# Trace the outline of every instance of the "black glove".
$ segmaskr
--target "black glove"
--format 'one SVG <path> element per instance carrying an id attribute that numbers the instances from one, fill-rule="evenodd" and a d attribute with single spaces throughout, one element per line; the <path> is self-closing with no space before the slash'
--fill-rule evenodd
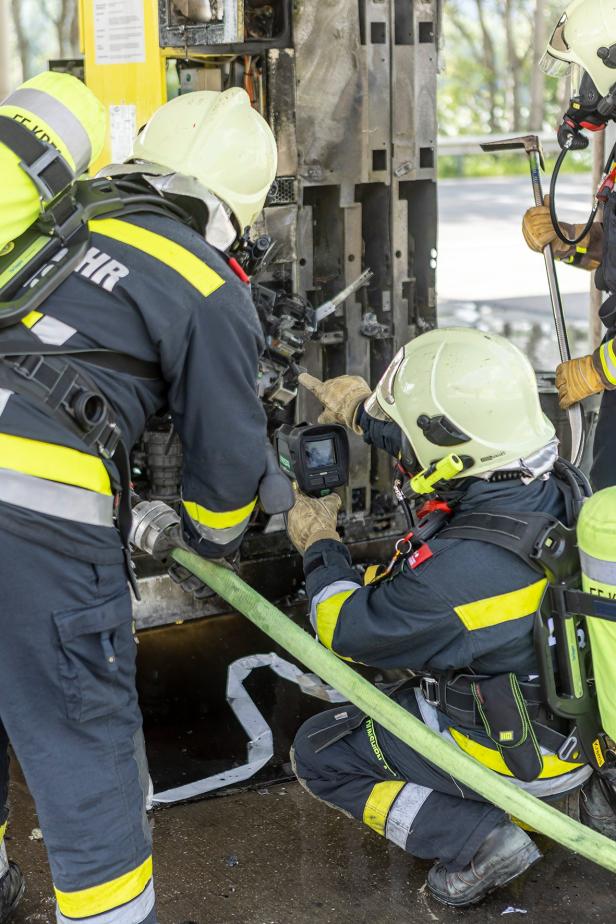
<path id="1" fill-rule="evenodd" d="M 197 600 L 202 600 L 215 595 L 215 592 L 187 569 L 173 560 L 168 568 L 168 573 L 173 582 L 180 586 L 183 591 L 192 595 Z"/>

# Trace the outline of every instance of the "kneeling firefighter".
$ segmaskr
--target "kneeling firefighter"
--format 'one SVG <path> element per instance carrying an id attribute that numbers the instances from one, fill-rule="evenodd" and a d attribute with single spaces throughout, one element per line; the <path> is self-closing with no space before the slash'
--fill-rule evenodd
<path id="1" fill-rule="evenodd" d="M 40 248 L 67 241 L 35 274 L 23 269 L 24 285 L 0 306 L 0 573 L 3 597 L 0 690 L 1 834 L 7 825 L 8 741 L 17 755 L 34 798 L 49 857 L 56 894 L 58 923 L 95 920 L 99 924 L 156 924 L 151 837 L 145 811 L 148 774 L 135 682 L 135 645 L 127 577 L 133 578 L 127 551 L 131 520 L 129 451 L 154 413 L 170 412 L 183 446 L 182 509 L 185 538 L 201 556 L 219 559 L 237 549 L 255 506 L 259 484 L 266 470 L 266 419 L 255 389 L 262 334 L 245 275 L 226 253 L 259 214 L 277 168 L 274 136 L 243 91 L 197 92 L 175 99 L 157 111 L 136 140 L 133 162 L 104 170 L 104 178 L 70 183 L 99 153 L 105 128 L 103 107 L 81 83 L 66 75 L 44 74 L 22 86 L 0 106 L 0 152 L 21 182 L 20 220 L 4 231 L 4 253 L 39 254 Z M 6 921 L 24 890 L 20 872 L 0 851 L 0 921 Z M 18 234 L 31 221 L 32 197 L 48 207 L 26 248 Z M 84 208 L 89 196 L 97 200 L 98 217 L 83 225 Z M 81 221 L 79 248 L 73 251 L 73 231 Z M 45 221 L 53 223 L 53 239 L 41 234 Z M 57 268 L 71 269 L 58 284 Z"/>
<path id="2" fill-rule="evenodd" d="M 612 150 L 590 219 L 585 225 L 571 225 L 558 221 L 555 195 L 560 168 L 569 151 L 585 149 L 590 142 L 585 132 L 603 131 L 608 123 L 616 120 L 616 7 L 610 0 L 573 0 L 559 20 L 540 65 L 547 74 L 554 77 L 571 75 L 572 98 L 557 135 L 562 151 L 552 178 L 551 195 L 544 206 L 529 209 L 523 219 L 523 233 L 529 247 L 540 253 L 550 244 L 557 260 L 595 273 L 597 289 L 610 294 L 600 310 L 600 317 L 607 330 L 604 342 L 593 354 L 561 364 L 556 372 L 561 405 L 565 409 L 591 395 L 604 392 L 594 445 L 594 455 L 591 479 L 595 490 L 616 484 L 616 426 L 616 226 L 614 219 L 616 204 L 616 148 Z"/>
<path id="3" fill-rule="evenodd" d="M 472 330 L 442 329 L 418 337 L 397 355 L 373 394 L 364 380 L 349 376 L 323 383 L 306 375 L 301 381 L 325 404 L 324 420 L 344 423 L 396 458 L 401 474 L 397 494 L 417 501 L 408 534 L 397 543 L 390 565 L 363 581 L 336 529 L 337 495 L 316 499 L 300 495 L 288 518 L 289 536 L 303 556 L 312 623 L 320 642 L 345 659 L 386 670 L 403 670 L 407 677 L 390 693 L 398 703 L 471 756 L 544 800 L 566 801 L 577 811 L 582 786 L 584 819 L 616 835 L 616 818 L 602 787 L 595 792 L 593 772 L 609 760 L 595 703 L 589 728 L 581 717 L 589 703 L 584 679 L 575 680 L 572 695 L 559 700 L 552 660 L 554 634 L 567 651 L 575 650 L 576 623 L 554 622 L 551 610 L 544 611 L 549 579 L 579 572 L 573 525 L 590 488 L 578 470 L 559 460 L 554 429 L 541 410 L 534 372 L 524 355 L 505 339 Z M 317 715 L 305 723 L 295 739 L 292 757 L 299 781 L 315 796 L 355 817 L 415 857 L 437 860 L 428 875 L 428 888 L 435 898 L 448 905 L 468 906 L 525 871 L 542 856 L 531 838 L 498 809 L 454 781 L 445 769 L 431 764 L 353 706 Z"/>

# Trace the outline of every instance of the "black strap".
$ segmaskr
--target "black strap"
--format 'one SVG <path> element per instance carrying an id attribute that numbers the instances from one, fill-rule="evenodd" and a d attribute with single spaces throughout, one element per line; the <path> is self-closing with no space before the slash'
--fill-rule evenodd
<path id="1" fill-rule="evenodd" d="M 486 512 L 458 514 L 451 524 L 439 534 L 439 539 L 452 539 L 473 540 L 492 544 L 511 552 L 539 573 L 557 581 L 565 580 L 580 571 L 575 530 L 565 526 L 556 518 L 543 513 L 526 513 L 494 514 Z"/>
<path id="2" fill-rule="evenodd" d="M 564 608 L 569 615 L 580 615 L 592 617 L 616 623 L 616 599 L 608 599 L 578 590 L 558 587 L 550 587 L 550 594 L 556 598 L 552 601 L 556 604 L 554 608 L 556 612 L 563 612 L 559 604 L 564 603 Z"/>
<path id="3" fill-rule="evenodd" d="M 483 731 L 484 727 L 470 684 L 491 679 L 488 675 L 457 674 L 452 677 L 450 673 L 446 673 L 421 678 L 420 685 L 423 693 L 428 683 L 428 700 L 452 721 L 462 726 Z M 547 724 L 549 720 L 543 700 L 540 681 L 519 681 L 519 686 L 538 741 L 556 754 L 567 740 L 567 736 Z"/>
<path id="4" fill-rule="evenodd" d="M 96 384 L 87 376 L 67 362 L 31 356 L 36 365 L 30 367 L 22 362 L 11 365 L 7 359 L 0 361 L 0 384 L 19 394 L 24 394 L 46 413 L 79 438 L 88 446 L 95 447 L 104 460 L 113 458 L 119 477 L 119 486 L 113 478 L 113 474 L 106 465 L 119 500 L 117 511 L 117 524 L 122 542 L 128 578 L 137 600 L 141 599 L 130 554 L 129 540 L 132 523 L 131 500 L 131 474 L 129 454 L 114 417 L 109 409 L 105 418 L 98 427 L 93 427 L 89 431 L 79 424 L 71 410 L 72 399 L 80 392 L 87 390 L 100 395 Z"/>
<path id="5" fill-rule="evenodd" d="M 34 343 L 24 344 L 23 340 L 0 339 L 0 358 L 27 356 L 73 356 L 78 359 L 96 366 L 150 380 L 158 380 L 163 376 L 158 363 L 146 361 L 122 352 L 106 349 L 72 348 L 61 345 L 56 346 Z"/>
<path id="6" fill-rule="evenodd" d="M 45 201 L 51 201 L 75 181 L 74 174 L 60 153 L 50 144 L 44 142 L 18 121 L 4 116 L 0 116 L 0 140 L 20 158 L 20 165 L 34 183 Z"/>

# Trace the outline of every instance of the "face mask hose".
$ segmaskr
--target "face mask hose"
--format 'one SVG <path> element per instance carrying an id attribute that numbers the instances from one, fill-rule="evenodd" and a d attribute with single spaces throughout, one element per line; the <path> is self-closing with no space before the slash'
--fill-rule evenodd
<path id="1" fill-rule="evenodd" d="M 568 238 L 560 226 L 557 215 L 556 200 L 556 185 L 564 162 L 569 152 L 584 150 L 589 147 L 589 138 L 583 134 L 583 130 L 597 132 L 605 129 L 607 121 L 616 117 L 616 83 L 607 97 L 602 98 L 588 74 L 584 74 L 580 86 L 579 95 L 572 99 L 571 104 L 558 131 L 558 141 L 562 150 L 558 158 L 551 178 L 549 207 L 551 220 L 556 234 L 564 244 L 571 247 L 576 246 L 586 237 L 591 230 L 601 201 L 597 198 L 589 218 L 581 233 L 573 239 Z M 616 153 L 616 144 L 606 163 L 600 189 L 611 169 Z"/>

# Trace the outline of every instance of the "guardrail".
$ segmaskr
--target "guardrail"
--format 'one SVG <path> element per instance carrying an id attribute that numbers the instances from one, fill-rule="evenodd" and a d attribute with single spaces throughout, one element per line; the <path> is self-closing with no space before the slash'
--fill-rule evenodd
<path id="1" fill-rule="evenodd" d="M 505 135 L 489 135 L 479 136 L 473 135 L 453 137 L 443 136 L 438 138 L 439 155 L 461 157 L 476 154 L 482 154 L 481 144 L 489 142 L 507 139 L 516 136 L 513 131 Z M 557 154 L 560 150 L 555 132 L 540 132 L 539 136 L 546 154 Z M 529 132 L 520 132 L 520 136 Z"/>

